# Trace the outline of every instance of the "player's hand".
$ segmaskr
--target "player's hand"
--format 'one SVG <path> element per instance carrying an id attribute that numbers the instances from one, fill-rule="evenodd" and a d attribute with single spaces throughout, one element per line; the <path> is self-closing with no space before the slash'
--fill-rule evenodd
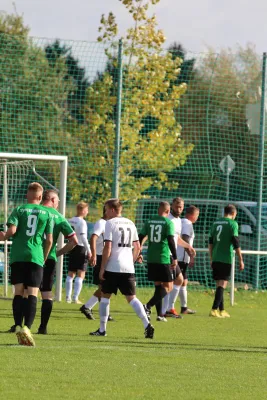
<path id="1" fill-rule="evenodd" d="M 193 257 L 197 256 L 196 255 L 196 252 L 194 248 L 191 246 L 188 248 L 189 255 Z"/>
<path id="2" fill-rule="evenodd" d="M 193 268 L 194 266 L 194 258 L 190 258 L 190 261 L 188 266 L 189 268 Z"/>
<path id="3" fill-rule="evenodd" d="M 137 257 L 136 262 L 138 263 L 142 263 L 143 261 L 143 257 L 141 254 Z"/>
<path id="4" fill-rule="evenodd" d="M 171 270 L 175 270 L 178 264 L 178 261 L 176 260 L 172 260 L 172 262 L 170 268 Z"/>
<path id="5" fill-rule="evenodd" d="M 4 241 L 5 239 L 5 232 L 1 231 L 0 234 L 0 241 Z"/>
<path id="6" fill-rule="evenodd" d="M 242 262 L 244 261 L 240 262 L 239 269 L 241 271 L 245 270 L 244 269 L 244 262 Z"/>
<path id="7" fill-rule="evenodd" d="M 96 263 L 96 256 L 94 256 L 92 255 L 89 261 L 90 266 L 95 267 Z"/>
<path id="8" fill-rule="evenodd" d="M 104 272 L 106 272 L 102 269 L 100 269 L 99 277 L 100 281 L 101 281 L 105 280 L 104 276 Z"/>

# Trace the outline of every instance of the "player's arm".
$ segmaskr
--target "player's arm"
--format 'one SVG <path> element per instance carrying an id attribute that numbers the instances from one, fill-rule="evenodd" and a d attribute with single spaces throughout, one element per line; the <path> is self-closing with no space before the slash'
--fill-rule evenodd
<path id="1" fill-rule="evenodd" d="M 178 263 L 177 258 L 176 244 L 175 243 L 174 236 L 172 235 L 168 235 L 167 238 L 169 248 L 172 256 L 172 260 L 171 269 L 175 269 Z"/>
<path id="2" fill-rule="evenodd" d="M 182 235 L 182 237 L 178 236 L 178 245 L 179 245 L 187 250 L 189 255 L 192 255 L 194 257 L 196 256 L 196 252 L 194 248 L 185 240 L 184 240 L 183 236 L 188 236 L 186 235 Z"/>
<path id="3" fill-rule="evenodd" d="M 0 241 L 5 241 L 12 237 L 16 233 L 17 229 L 17 227 L 18 226 L 10 224 L 6 232 L 0 232 Z"/>
<path id="4" fill-rule="evenodd" d="M 143 246 L 146 241 L 148 237 L 149 236 L 142 234 L 144 233 L 141 233 L 137 236 L 139 236 L 139 240 L 140 248 L 139 254 L 136 260 L 136 262 L 141 263 L 143 262 L 142 250 Z"/>
<path id="5" fill-rule="evenodd" d="M 112 243 L 111 241 L 105 241 L 104 247 L 102 255 L 102 259 L 100 271 L 99 276 L 100 280 L 104 280 L 104 275 L 105 269 L 109 259 L 111 253 Z"/>
<path id="6" fill-rule="evenodd" d="M 78 243 L 77 237 L 75 233 L 70 237 L 67 237 L 68 242 L 60 249 L 58 249 L 56 253 L 57 257 L 61 256 L 71 251 Z"/>
<path id="7" fill-rule="evenodd" d="M 52 247 L 53 243 L 53 234 L 51 233 L 46 233 L 46 236 L 44 244 L 44 261 L 46 261 Z"/>
<path id="8" fill-rule="evenodd" d="M 240 270 L 244 270 L 244 264 L 241 251 L 239 240 L 238 236 L 233 236 L 232 239 L 232 243 L 235 250 L 237 256 L 239 260 L 239 268 Z"/>
<path id="9" fill-rule="evenodd" d="M 212 263 L 212 259 L 213 245 L 213 239 L 211 235 L 209 238 L 209 242 L 208 246 L 210 259 L 210 263 Z"/>
<path id="10" fill-rule="evenodd" d="M 87 252 L 88 258 L 89 260 L 91 257 L 91 250 L 87 237 L 87 228 L 86 223 L 87 222 L 83 221 L 83 225 L 81 229 L 80 236 L 82 242 Z"/>
<path id="11" fill-rule="evenodd" d="M 93 233 L 90 239 L 91 256 L 91 258 L 90 265 L 94 267 L 96 264 L 96 258 L 97 260 L 96 253 L 96 242 L 98 237 L 99 236 L 94 233 Z"/>
<path id="12" fill-rule="evenodd" d="M 139 259 L 141 248 L 139 240 L 133 242 L 133 261 L 135 262 Z"/>

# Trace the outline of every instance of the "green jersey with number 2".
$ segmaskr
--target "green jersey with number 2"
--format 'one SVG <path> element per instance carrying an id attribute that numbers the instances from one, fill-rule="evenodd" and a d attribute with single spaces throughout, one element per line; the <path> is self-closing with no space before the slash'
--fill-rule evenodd
<path id="1" fill-rule="evenodd" d="M 234 250 L 233 243 L 233 237 L 238 237 L 238 226 L 237 222 L 229 218 L 224 217 L 214 222 L 211 228 L 210 233 L 210 238 L 213 246 L 212 255 L 212 261 L 226 263 L 231 264 L 233 259 Z"/>
<path id="2" fill-rule="evenodd" d="M 8 219 L 7 224 L 16 226 L 17 230 L 13 238 L 10 257 L 10 264 L 17 262 L 30 262 L 35 263 L 43 267 L 44 263 L 43 240 L 44 234 L 53 233 L 53 221 L 49 212 L 49 210 L 41 205 L 33 204 L 25 204 L 14 209 Z"/>
<path id="3" fill-rule="evenodd" d="M 141 233 L 146 236 L 148 236 L 148 245 L 147 262 L 150 263 L 166 264 L 170 264 L 170 251 L 167 238 L 169 236 L 174 236 L 175 232 L 174 224 L 170 219 L 160 216 L 156 215 L 149 220 L 144 226 Z"/>

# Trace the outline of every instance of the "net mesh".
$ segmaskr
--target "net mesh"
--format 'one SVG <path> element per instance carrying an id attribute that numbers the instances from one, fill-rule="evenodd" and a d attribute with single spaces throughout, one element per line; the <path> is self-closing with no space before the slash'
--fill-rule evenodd
<path id="1" fill-rule="evenodd" d="M 177 196 L 183 197 L 186 205 L 194 204 L 200 208 L 200 217 L 195 226 L 195 248 L 207 248 L 209 229 L 213 221 L 221 215 L 224 205 L 230 201 L 237 205 L 241 245 L 246 250 L 267 250 L 267 222 L 266 159 L 264 152 L 264 164 L 261 223 L 258 229 L 258 207 L 260 180 L 259 170 L 261 105 L 262 95 L 262 58 L 249 46 L 245 51 L 197 54 L 188 54 L 179 47 L 160 53 L 152 53 L 143 58 L 132 58 L 123 52 L 122 62 L 123 66 L 120 121 L 121 131 L 118 185 L 120 196 L 124 203 L 124 215 L 134 220 L 139 228 L 156 211 L 159 200 L 170 200 Z M 89 227 L 101 216 L 103 202 L 113 195 L 116 127 L 119 103 L 118 94 L 118 44 L 111 45 L 108 58 L 104 44 L 31 38 L 0 34 L 0 78 L 1 82 L 0 145 L 3 152 L 67 155 L 69 159 L 67 194 L 67 217 L 71 217 L 75 211 L 75 203 L 81 200 L 90 201 Z M 14 165 L 8 174 L 9 210 L 24 199 L 26 184 L 37 179 L 31 163 Z M 267 287 L 266 256 L 244 255 L 245 272 L 236 274 L 240 287 L 255 287 L 258 281 L 260 289 Z M 189 274 L 190 285 L 195 288 L 213 287 L 207 253 L 199 253 Z M 59 167 L 57 163 L 45 162 L 38 164 L 38 173 L 54 186 L 59 186 Z M 138 285 L 148 285 L 145 264 L 136 266 Z M 260 235 L 260 247 L 256 244 Z"/>

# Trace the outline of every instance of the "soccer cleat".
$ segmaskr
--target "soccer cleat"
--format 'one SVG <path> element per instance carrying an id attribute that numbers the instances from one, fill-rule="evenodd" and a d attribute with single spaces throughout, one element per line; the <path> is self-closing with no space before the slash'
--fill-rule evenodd
<path id="1" fill-rule="evenodd" d="M 154 335 L 154 327 L 149 323 L 145 329 L 144 336 L 145 334 L 145 338 L 153 339 Z"/>
<path id="2" fill-rule="evenodd" d="M 185 310 L 181 310 L 181 314 L 195 314 L 196 312 L 197 311 L 187 308 Z"/>
<path id="3" fill-rule="evenodd" d="M 97 331 L 92 332 L 91 331 L 89 335 L 94 336 L 107 336 L 106 331 L 102 332 L 101 332 L 99 328 Z"/>
<path id="4" fill-rule="evenodd" d="M 24 326 L 20 331 L 20 336 L 22 341 L 22 345 L 27 346 L 35 347 L 35 342 L 29 329 L 27 326 Z"/>
<path id="5" fill-rule="evenodd" d="M 211 317 L 222 318 L 217 309 L 214 310 L 213 308 L 210 312 L 209 316 Z"/>
<path id="6" fill-rule="evenodd" d="M 38 334 L 46 335 L 48 332 L 47 333 L 47 328 L 43 328 L 41 325 L 38 329 L 37 335 Z"/>
<path id="7" fill-rule="evenodd" d="M 160 322 L 167 322 L 167 319 L 163 316 L 157 316 L 157 319 L 156 320 Z"/>
<path id="8" fill-rule="evenodd" d="M 21 337 L 21 327 L 19 326 L 15 326 L 15 332 L 18 342 L 19 345 L 23 345 L 24 344 Z"/>
<path id="9" fill-rule="evenodd" d="M 73 298 L 72 302 L 76 304 L 82 304 L 82 303 L 79 299 L 75 299 Z"/>
<path id="10" fill-rule="evenodd" d="M 115 321 L 113 317 L 110 315 L 108 317 L 108 321 L 110 321 L 114 322 Z"/>
<path id="11" fill-rule="evenodd" d="M 84 305 L 78 309 L 82 312 L 80 313 L 83 313 L 86 317 L 87 318 L 90 320 L 95 320 L 95 319 L 93 315 L 92 310 L 88 308 Z"/>
<path id="12" fill-rule="evenodd" d="M 151 312 L 151 311 L 147 306 L 146 304 L 143 304 L 144 310 L 146 314 L 149 321 L 150 321 L 151 317 L 150 318 Z"/>
<path id="13" fill-rule="evenodd" d="M 225 310 L 221 310 L 220 312 L 220 316 L 223 318 L 230 318 L 230 314 L 226 311 Z"/>
<path id="14" fill-rule="evenodd" d="M 16 325 L 15 325 L 11 326 L 11 328 L 6 332 L 9 333 L 16 333 Z"/>
<path id="15" fill-rule="evenodd" d="M 66 302 L 70 304 L 71 303 L 71 299 L 70 298 L 66 298 Z"/>
<path id="16" fill-rule="evenodd" d="M 175 309 L 171 309 L 167 311 L 166 312 L 165 317 L 170 317 L 180 319 L 183 317 L 179 314 L 177 312 Z"/>

